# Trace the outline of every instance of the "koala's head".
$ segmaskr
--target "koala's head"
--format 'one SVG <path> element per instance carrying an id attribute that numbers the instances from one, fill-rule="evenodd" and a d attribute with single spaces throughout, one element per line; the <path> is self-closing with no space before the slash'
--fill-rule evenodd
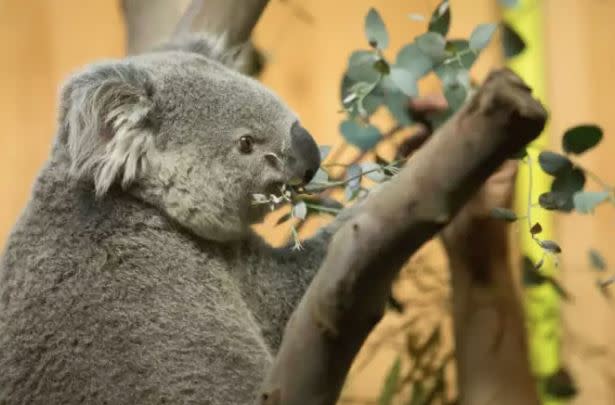
<path id="1" fill-rule="evenodd" d="M 239 239 L 247 233 L 250 225 L 261 220 L 266 212 L 267 206 L 254 204 L 253 194 L 279 194 L 282 186 L 298 179 L 308 183 L 320 165 L 319 151 L 310 134 L 302 127 L 294 113 L 270 91 L 256 81 L 235 71 L 210 57 L 194 52 L 165 50 L 123 60 L 95 65 L 69 80 L 62 92 L 58 145 L 69 161 L 71 174 L 81 181 L 89 182 L 98 197 L 103 199 L 110 188 L 119 185 L 128 193 L 158 207 L 180 224 L 205 238 L 221 241 Z"/>

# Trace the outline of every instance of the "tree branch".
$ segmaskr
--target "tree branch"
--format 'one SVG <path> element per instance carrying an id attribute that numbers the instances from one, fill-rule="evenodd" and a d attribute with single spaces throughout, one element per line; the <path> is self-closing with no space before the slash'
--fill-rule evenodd
<path id="1" fill-rule="evenodd" d="M 229 48 L 247 42 L 252 31 L 269 0 L 192 0 L 183 14 L 181 8 L 180 2 L 171 0 L 121 0 L 126 22 L 127 52 L 133 54 L 145 51 L 174 35 L 182 35 L 194 32 L 206 32 L 212 34 L 225 34 Z"/>
<path id="2" fill-rule="evenodd" d="M 252 31 L 262 13 L 270 0 L 193 0 L 179 22 L 177 26 L 175 34 L 180 35 L 192 32 L 203 31 L 214 34 L 226 34 L 227 44 L 230 47 L 244 43 L 249 39 Z"/>
<path id="3" fill-rule="evenodd" d="M 421 245 L 437 233 L 502 162 L 539 135 L 546 121 L 546 113 L 541 104 L 531 97 L 530 91 L 517 76 L 507 69 L 491 74 L 473 98 L 418 151 L 399 175 L 370 195 L 354 218 L 348 221 L 337 233 L 330 244 L 327 255 L 317 274 L 287 325 L 283 341 L 259 400 L 261 404 L 334 404 L 353 360 L 366 337 L 383 315 L 391 284 L 402 265 Z"/>

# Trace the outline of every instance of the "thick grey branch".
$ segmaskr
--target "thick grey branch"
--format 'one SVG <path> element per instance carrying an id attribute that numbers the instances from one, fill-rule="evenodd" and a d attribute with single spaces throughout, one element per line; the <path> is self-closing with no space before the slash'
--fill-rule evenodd
<path id="1" fill-rule="evenodd" d="M 173 35 L 181 35 L 193 32 L 206 32 L 210 34 L 225 34 L 229 48 L 247 41 L 260 16 L 268 3 L 268 0 L 192 0 L 182 15 L 186 1 L 160 0 L 122 0 L 122 4 L 126 22 L 127 44 L 127 53 L 132 54 L 142 52 L 151 48 L 168 39 Z"/>
<path id="2" fill-rule="evenodd" d="M 405 261 L 424 243 L 446 225 L 460 208 L 496 168 L 540 133 L 546 121 L 546 112 L 519 78 L 507 69 L 491 74 L 477 94 L 418 151 L 401 173 L 368 198 L 356 216 L 341 227 L 330 244 L 325 260 L 289 322 L 278 354 L 261 394 L 260 403 L 292 405 L 305 404 L 315 405 L 334 404 L 353 359 L 370 331 L 382 317 L 392 281 Z"/>
<path id="3" fill-rule="evenodd" d="M 185 34 L 191 32 L 205 31 L 214 34 L 225 34 L 230 47 L 244 43 L 249 39 L 252 31 L 262 13 L 270 0 L 193 0 L 178 24 L 176 31 L 176 35 Z"/>

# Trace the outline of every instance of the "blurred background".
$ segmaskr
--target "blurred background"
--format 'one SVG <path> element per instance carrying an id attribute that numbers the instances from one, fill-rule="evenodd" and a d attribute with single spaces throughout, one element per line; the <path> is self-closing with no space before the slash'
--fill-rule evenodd
<path id="1" fill-rule="evenodd" d="M 32 183 L 48 154 L 56 127 L 57 96 L 59 87 L 71 72 L 95 60 L 121 57 L 124 53 L 125 30 L 119 0 L 0 0 L 0 241 L 2 245 L 27 200 Z M 312 0 L 306 1 L 272 0 L 255 30 L 254 41 L 268 59 L 261 79 L 291 105 L 320 144 L 336 146 L 342 143 L 338 128 L 341 119 L 339 97 L 340 81 L 351 51 L 366 47 L 362 21 L 369 7 L 376 7 L 386 22 L 390 35 L 392 52 L 425 30 L 425 22 L 412 21 L 407 15 L 414 13 L 429 16 L 439 1 L 429 0 Z M 597 123 L 606 134 L 601 147 L 579 159 L 586 168 L 597 173 L 609 184 L 615 185 L 615 111 L 613 99 L 615 88 L 615 53 L 611 50 L 615 39 L 615 0 L 545 0 L 532 2 L 539 9 L 541 46 L 538 68 L 544 73 L 544 100 L 551 114 L 545 139 L 558 150 L 561 135 L 566 128 L 582 123 Z M 567 367 L 579 392 L 571 403 L 600 405 L 615 404 L 615 314 L 612 300 L 597 291 L 595 274 L 589 270 L 588 249 L 595 248 L 602 252 L 607 263 L 615 263 L 615 212 L 611 206 L 600 206 L 593 217 L 574 214 L 555 217 L 554 236 L 564 250 L 555 275 L 573 298 L 556 306 L 557 327 L 552 338 L 558 343 L 549 347 L 552 362 Z M 369 340 L 348 381 L 342 403 L 368 403 L 378 397 L 385 379 L 404 342 L 393 332 L 412 319 L 412 314 L 391 312 Z M 430 288 L 424 301 L 418 301 L 415 282 L 404 283 L 403 278 L 414 278 L 409 269 L 396 288 L 398 297 L 425 315 L 413 327 L 429 332 L 435 323 L 449 329 L 446 261 L 438 242 L 426 246 L 413 260 L 415 267 L 433 269 L 436 287 Z M 503 11 L 495 0 L 452 0 L 452 36 L 466 37 L 478 23 L 499 21 Z M 500 47 L 492 42 L 471 72 L 479 82 L 490 70 L 503 64 Z M 288 235 L 288 228 L 277 227 L 270 221 L 258 229 L 274 243 L 281 243 Z M 421 83 L 421 94 L 436 92 L 436 81 L 429 78 Z M 454 378 L 453 367 L 447 369 L 447 378 Z M 450 333 L 443 333 L 441 339 L 450 341 Z M 177 1 L 179 11 L 188 1 Z M 304 231 L 308 233 L 319 223 L 313 224 Z"/>

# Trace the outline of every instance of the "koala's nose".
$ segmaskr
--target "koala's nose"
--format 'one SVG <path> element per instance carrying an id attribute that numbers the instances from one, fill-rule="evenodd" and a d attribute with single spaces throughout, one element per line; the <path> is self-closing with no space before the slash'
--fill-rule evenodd
<path id="1" fill-rule="evenodd" d="M 307 130 L 301 126 L 297 121 L 291 126 L 291 141 L 292 149 L 297 161 L 297 166 L 294 171 L 297 177 L 301 178 L 305 184 L 309 183 L 314 176 L 320 166 L 320 153 L 317 144 Z"/>

